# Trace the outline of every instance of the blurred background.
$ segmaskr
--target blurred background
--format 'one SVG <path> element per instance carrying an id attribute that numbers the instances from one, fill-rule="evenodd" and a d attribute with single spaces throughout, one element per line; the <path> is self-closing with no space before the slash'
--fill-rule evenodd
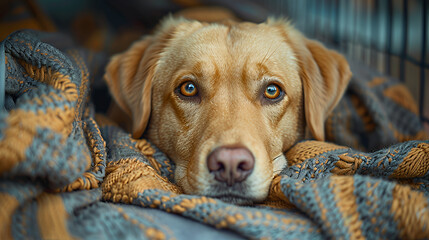
<path id="1" fill-rule="evenodd" d="M 68 35 L 78 45 L 96 52 L 103 52 L 109 55 L 125 50 L 132 42 L 149 33 L 163 17 L 169 14 L 186 16 L 207 21 L 216 21 L 228 18 L 262 23 L 268 16 L 283 16 L 289 19 L 308 37 L 320 40 L 330 47 L 341 51 L 350 60 L 365 64 L 378 71 L 401 81 L 408 87 L 418 104 L 418 111 L 427 131 L 429 131 L 429 57 L 427 32 L 429 28 L 428 9 L 428 1 L 424 0 L 258 0 L 128 0 L 75 0 L 71 1 L 49 0 L 0 0 L 0 41 L 14 31 L 24 28 L 60 32 Z"/>

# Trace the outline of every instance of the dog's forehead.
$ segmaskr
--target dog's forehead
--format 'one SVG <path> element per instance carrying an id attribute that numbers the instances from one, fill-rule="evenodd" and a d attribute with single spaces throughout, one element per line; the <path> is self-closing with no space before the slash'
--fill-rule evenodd
<path id="1" fill-rule="evenodd" d="M 224 64 L 229 66 L 238 65 L 243 66 L 245 61 L 248 64 L 258 64 L 262 62 L 271 63 L 294 64 L 296 60 L 292 49 L 281 35 L 276 28 L 260 24 L 261 25 L 246 23 L 244 24 L 237 24 L 228 26 L 219 24 L 208 25 L 201 28 L 189 35 L 181 39 L 181 49 L 188 58 L 189 61 L 201 61 L 203 62 L 217 60 L 220 64 Z"/>

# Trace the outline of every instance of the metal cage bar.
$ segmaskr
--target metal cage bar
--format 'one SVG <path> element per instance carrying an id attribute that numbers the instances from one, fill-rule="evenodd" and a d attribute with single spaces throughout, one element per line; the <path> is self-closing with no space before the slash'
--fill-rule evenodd
<path id="1" fill-rule="evenodd" d="M 282 10 L 276 9 L 275 13 L 283 13 L 290 19 L 308 36 L 319 40 L 335 47 L 350 57 L 376 68 L 388 75 L 397 77 L 406 84 L 411 84 L 421 87 L 413 92 L 419 105 L 419 114 L 429 130 L 429 102 L 425 98 L 425 94 L 429 94 L 426 71 L 429 70 L 427 41 L 428 15 L 428 0 L 304 0 L 300 1 L 294 0 L 271 0 L 282 3 L 276 6 L 286 8 Z M 407 69 L 410 64 L 419 68 L 419 77 L 409 76 Z M 409 34 L 421 31 L 421 43 L 417 45 L 415 39 Z M 414 22 L 421 13 L 421 26 L 416 27 Z"/>
<path id="2" fill-rule="evenodd" d="M 385 62 L 385 67 L 386 65 L 385 72 L 389 75 L 393 74 L 392 73 L 391 70 L 390 61 L 390 57 L 392 54 L 392 21 L 393 9 L 393 5 L 392 1 L 388 0 L 387 1 L 387 11 L 388 11 L 386 15 L 387 16 L 386 23 L 387 24 L 386 31 L 386 44 L 385 53 L 387 54 Z"/>
<path id="3" fill-rule="evenodd" d="M 428 19 L 427 12 L 427 1 L 423 0 L 422 9 L 422 41 L 421 39 L 422 46 L 421 52 L 420 67 L 420 91 L 419 108 L 419 112 L 425 122 L 429 123 L 429 117 L 424 115 L 424 108 L 425 104 L 424 101 L 424 97 L 426 82 L 426 78 L 425 69 L 429 69 L 429 67 L 426 63 L 427 45 L 426 47 L 427 39 L 427 23 Z"/>
<path id="4" fill-rule="evenodd" d="M 408 58 L 407 52 L 408 32 L 408 0 L 403 0 L 402 13 L 402 45 L 400 63 L 400 79 L 403 83 L 405 80 L 405 63 L 407 56 Z"/>

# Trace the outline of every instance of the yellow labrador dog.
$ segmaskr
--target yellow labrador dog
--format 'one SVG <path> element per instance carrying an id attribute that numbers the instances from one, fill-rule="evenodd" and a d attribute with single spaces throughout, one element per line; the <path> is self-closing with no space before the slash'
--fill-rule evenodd
<path id="1" fill-rule="evenodd" d="M 285 21 L 270 19 L 261 24 L 228 22 L 211 24 L 180 18 L 169 18 L 164 20 L 156 32 L 135 43 L 124 53 L 113 56 L 107 67 L 105 77 L 117 106 L 130 120 L 126 123 L 134 138 L 145 137 L 157 146 L 176 163 L 175 178 L 177 183 L 186 193 L 208 196 L 239 204 L 247 204 L 264 200 L 268 193 L 273 176 L 288 165 L 283 153 L 298 141 L 303 139 L 308 131 L 316 140 L 324 140 L 324 121 L 342 96 L 351 76 L 348 63 L 343 56 L 326 48 L 321 44 L 306 38 Z"/>

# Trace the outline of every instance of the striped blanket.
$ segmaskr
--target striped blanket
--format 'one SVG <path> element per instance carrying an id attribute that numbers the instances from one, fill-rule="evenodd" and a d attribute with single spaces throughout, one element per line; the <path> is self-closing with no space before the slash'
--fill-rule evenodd
<path id="1" fill-rule="evenodd" d="M 5 49 L 5 72 L 0 72 L 0 80 L 4 80 L 5 91 L 4 108 L 0 112 L 0 232 L 1 238 L 30 239 L 196 239 L 235 239 L 239 238 L 266 239 L 365 239 L 424 239 L 429 237 L 429 142 L 416 113 L 417 109 L 408 91 L 394 80 L 376 74 L 353 63 L 354 76 L 344 98 L 325 123 L 329 142 L 300 141 L 285 154 L 290 165 L 273 179 L 269 196 L 265 202 L 251 206 L 238 206 L 202 196 L 184 195 L 174 182 L 174 164 L 158 149 L 145 139 L 134 139 L 103 115 L 95 113 L 91 86 L 103 68 L 104 57 L 82 49 L 64 47 L 66 40 L 32 31 L 21 31 L 10 36 L 3 42 Z M 61 51 L 46 42 L 61 43 Z"/>

